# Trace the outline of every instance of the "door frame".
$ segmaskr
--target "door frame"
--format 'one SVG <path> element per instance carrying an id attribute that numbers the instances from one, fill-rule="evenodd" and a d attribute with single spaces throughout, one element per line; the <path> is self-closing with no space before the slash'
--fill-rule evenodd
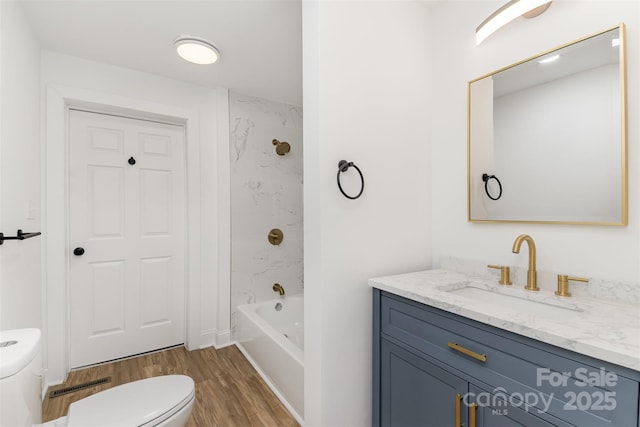
<path id="1" fill-rule="evenodd" d="M 184 147 L 185 153 L 186 202 L 185 247 L 185 346 L 191 350 L 199 347 L 201 302 L 199 297 L 201 290 L 201 225 L 199 116 L 196 110 L 70 87 L 49 85 L 46 89 L 46 109 L 43 161 L 46 170 L 42 175 L 43 205 L 46 213 L 43 228 L 44 243 L 42 256 L 44 261 L 43 275 L 43 316 L 45 328 L 43 351 L 47 384 L 61 383 L 70 369 L 69 358 L 69 267 L 71 243 L 69 239 L 69 188 L 68 165 L 69 143 L 68 139 L 69 109 L 74 108 L 138 119 L 158 121 L 183 126 L 185 131 Z"/>

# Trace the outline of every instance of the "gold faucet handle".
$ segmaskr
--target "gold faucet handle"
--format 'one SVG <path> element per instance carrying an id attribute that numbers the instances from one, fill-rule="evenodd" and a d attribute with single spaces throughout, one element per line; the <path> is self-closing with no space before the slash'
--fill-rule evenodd
<path id="1" fill-rule="evenodd" d="M 589 279 L 585 278 L 571 276 L 558 274 L 558 288 L 555 294 L 559 296 L 565 297 L 569 297 L 572 295 L 569 291 L 569 281 L 589 282 Z"/>
<path id="2" fill-rule="evenodd" d="M 510 268 L 507 266 L 492 265 L 488 265 L 487 267 L 500 270 L 501 272 L 501 278 L 499 282 L 498 283 L 502 285 L 510 285 L 512 284 L 510 280 Z"/>

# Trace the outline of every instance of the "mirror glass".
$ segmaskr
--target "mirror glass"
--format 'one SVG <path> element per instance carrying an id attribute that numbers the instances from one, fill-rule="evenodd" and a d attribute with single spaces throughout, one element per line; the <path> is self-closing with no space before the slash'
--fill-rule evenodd
<path id="1" fill-rule="evenodd" d="M 626 155 L 626 99 L 624 25 L 573 42 L 504 68 L 469 82 L 468 89 L 468 220 L 472 222 L 491 222 L 495 221 L 627 225 Z"/>

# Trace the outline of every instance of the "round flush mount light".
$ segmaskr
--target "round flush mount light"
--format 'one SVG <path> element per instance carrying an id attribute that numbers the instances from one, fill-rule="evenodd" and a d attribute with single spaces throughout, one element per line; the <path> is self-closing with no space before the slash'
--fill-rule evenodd
<path id="1" fill-rule="evenodd" d="M 216 47 L 205 39 L 188 35 L 183 35 L 176 38 L 174 42 L 177 52 L 183 59 L 190 62 L 203 65 L 215 63 L 220 57 L 220 53 Z"/>

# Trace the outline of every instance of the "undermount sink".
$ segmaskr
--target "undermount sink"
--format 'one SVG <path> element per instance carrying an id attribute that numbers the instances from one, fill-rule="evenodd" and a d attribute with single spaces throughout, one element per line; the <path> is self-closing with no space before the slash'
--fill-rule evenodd
<path id="1" fill-rule="evenodd" d="M 470 286 L 460 288 L 452 289 L 446 292 L 486 304 L 498 306 L 503 308 L 544 318 L 563 319 L 583 311 L 584 310 L 576 306 L 563 306 L 552 304 L 539 300 L 529 299 L 524 295 L 520 296 L 501 293 L 488 289 Z"/>

